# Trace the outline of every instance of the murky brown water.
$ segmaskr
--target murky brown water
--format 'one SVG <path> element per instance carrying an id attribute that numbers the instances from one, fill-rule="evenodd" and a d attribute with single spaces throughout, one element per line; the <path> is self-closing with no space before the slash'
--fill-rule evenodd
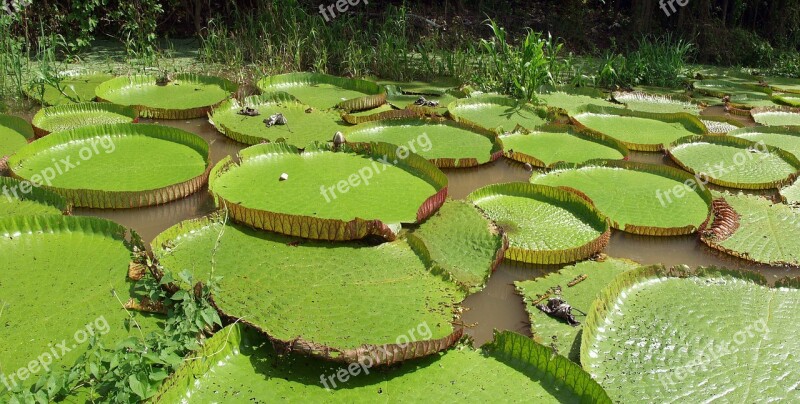
<path id="1" fill-rule="evenodd" d="M 522 300 L 515 292 L 512 282 L 532 279 L 557 270 L 559 266 L 547 267 L 505 263 L 500 266 L 483 291 L 469 297 L 464 304 L 467 309 L 463 317 L 464 324 L 469 324 L 468 332 L 479 345 L 491 340 L 494 329 L 511 330 L 525 334 L 530 334 Z M 628 258 L 644 264 L 662 263 L 666 265 L 686 264 L 691 266 L 714 265 L 757 271 L 774 280 L 791 274 L 789 269 L 759 266 L 719 253 L 702 245 L 695 236 L 661 238 L 637 236 L 615 231 L 606 252 L 610 256 Z M 134 229 L 148 242 L 164 230 L 184 220 L 203 216 L 215 210 L 214 204 L 206 189 L 185 199 L 161 206 L 132 210 L 111 210 L 77 209 L 75 214 L 98 216 L 112 220 Z M 502 159 L 486 166 L 470 169 L 445 171 L 450 181 L 449 192 L 454 199 L 464 199 L 470 192 L 485 185 L 504 182 L 527 181 L 531 175 L 520 164 Z M 225 156 L 237 153 L 243 146 L 221 135 L 203 118 L 187 121 L 165 121 L 160 123 L 190 131 L 201 136 L 211 144 L 211 161 L 216 162 Z M 673 165 L 669 159 L 658 153 L 633 153 L 630 160 L 644 163 Z M 716 111 L 711 115 L 720 115 L 722 111 Z"/>

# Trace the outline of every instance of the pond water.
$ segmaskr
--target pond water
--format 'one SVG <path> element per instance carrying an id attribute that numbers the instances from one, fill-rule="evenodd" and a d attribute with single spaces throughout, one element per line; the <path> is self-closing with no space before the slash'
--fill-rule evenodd
<path id="1" fill-rule="evenodd" d="M 522 300 L 515 292 L 512 282 L 533 279 L 558 270 L 560 266 L 531 266 L 505 262 L 496 270 L 484 290 L 469 297 L 464 303 L 466 310 L 462 318 L 468 332 L 478 345 L 491 341 L 493 330 L 510 330 L 529 335 L 528 318 Z M 631 259 L 643 264 L 688 265 L 692 266 L 711 265 L 724 266 L 730 268 L 756 271 L 763 274 L 771 282 L 791 274 L 790 269 L 758 265 L 725 255 L 703 245 L 696 235 L 691 236 L 662 238 L 638 236 L 615 231 L 605 252 L 610 256 Z M 201 217 L 214 211 L 215 207 L 209 192 L 205 189 L 187 198 L 160 206 L 129 210 L 76 209 L 74 214 L 96 216 L 109 219 L 136 230 L 147 243 L 164 230 L 184 220 Z M 489 184 L 529 180 L 530 174 L 522 165 L 505 159 L 476 168 L 444 170 L 449 179 L 449 195 L 455 199 L 463 199 L 472 191 Z M 212 164 L 229 155 L 234 155 L 245 146 L 220 135 L 204 118 L 185 121 L 159 121 L 145 120 L 183 129 L 200 135 L 210 143 Z M 674 165 L 667 157 L 658 153 L 632 153 L 630 160 L 644 163 Z M 709 115 L 724 115 L 722 108 L 711 107 L 705 113 Z M 742 117 L 744 124 L 753 124 Z"/>

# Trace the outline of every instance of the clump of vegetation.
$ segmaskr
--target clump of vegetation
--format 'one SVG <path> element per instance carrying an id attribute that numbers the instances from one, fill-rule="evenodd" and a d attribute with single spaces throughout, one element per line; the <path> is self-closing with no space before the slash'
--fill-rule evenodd
<path id="1" fill-rule="evenodd" d="M 645 36 L 639 39 L 636 50 L 626 55 L 610 51 L 604 55 L 598 73 L 598 85 L 606 87 L 612 87 L 616 86 L 627 87 L 638 85 L 648 85 L 664 87 L 673 87 L 680 86 L 682 77 L 687 70 L 687 66 L 694 52 L 694 44 L 668 34 L 662 37 Z"/>

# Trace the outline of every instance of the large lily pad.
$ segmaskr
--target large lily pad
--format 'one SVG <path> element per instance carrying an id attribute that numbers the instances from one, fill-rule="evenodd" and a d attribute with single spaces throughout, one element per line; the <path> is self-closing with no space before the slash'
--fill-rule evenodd
<path id="1" fill-rule="evenodd" d="M 701 111 L 700 105 L 692 102 L 690 97 L 681 97 L 674 95 L 662 95 L 650 94 L 642 92 L 614 92 L 613 95 L 614 100 L 626 106 L 630 110 L 653 113 L 688 113 L 694 115 L 699 115 Z"/>
<path id="2" fill-rule="evenodd" d="M 535 280 L 515 282 L 516 291 L 523 297 L 531 324 L 531 330 L 537 342 L 555 347 L 558 353 L 567 357 L 576 363 L 580 363 L 580 340 L 582 325 L 573 326 L 562 320 L 546 314 L 535 306 L 546 305 L 549 299 L 559 296 L 576 309 L 587 313 L 594 300 L 599 296 L 601 291 L 621 273 L 638 268 L 639 264 L 632 261 L 621 259 L 607 258 L 602 261 L 585 261 Z M 585 321 L 577 311 L 572 312 L 581 323 Z"/>
<path id="3" fill-rule="evenodd" d="M 529 163 L 534 166 L 546 168 L 561 162 L 572 163 L 582 163 L 592 160 L 599 159 L 618 160 L 627 159 L 629 151 L 622 143 L 605 135 L 589 132 L 576 131 L 573 127 L 564 125 L 546 125 L 529 132 L 518 132 L 500 136 L 504 146 L 506 157 L 524 163 Z"/>
<path id="4" fill-rule="evenodd" d="M 40 86 L 34 86 L 27 89 L 26 93 L 29 97 L 38 101 L 43 101 L 43 105 L 50 106 L 66 105 L 73 103 L 83 103 L 93 101 L 96 97 L 95 91 L 96 87 L 102 83 L 115 77 L 110 74 L 94 73 L 84 74 L 80 72 L 69 72 L 74 74 L 64 74 L 57 86 L 50 84 L 44 84 Z"/>
<path id="5" fill-rule="evenodd" d="M 638 163 L 606 161 L 559 169 L 545 174 L 532 176 L 531 182 L 537 184 L 572 188 L 586 195 L 602 213 L 609 217 L 614 228 L 635 234 L 659 236 L 681 235 L 694 233 L 704 225 L 710 214 L 712 196 L 702 183 L 684 171 L 669 167 Z"/>
<path id="6" fill-rule="evenodd" d="M 800 399 L 800 391 L 795 388 L 800 374 L 793 357 L 798 348 L 797 325 L 790 321 L 800 307 L 800 293 L 795 282 L 778 283 L 782 288 L 768 288 L 764 276 L 709 268 L 692 271 L 687 268 L 667 269 L 651 266 L 622 274 L 603 292 L 603 296 L 595 301 L 583 330 L 580 362 L 606 390 L 613 400 L 620 402 L 703 402 L 719 400 L 728 402 L 781 401 L 793 402 Z"/>
<path id="7" fill-rule="evenodd" d="M 783 128 L 781 127 L 754 127 L 752 128 L 744 128 L 738 129 L 729 133 L 730 136 L 741 138 L 754 142 L 759 142 L 782 149 L 795 155 L 795 157 L 800 158 L 800 127 Z"/>
<path id="8" fill-rule="evenodd" d="M 755 108 L 750 111 L 753 118 L 757 123 L 767 126 L 800 126 L 800 108 L 780 107 L 771 108 L 767 107 L 765 108 Z"/>
<path id="9" fill-rule="evenodd" d="M 762 87 L 737 81 L 730 80 L 708 79 L 694 82 L 693 85 L 694 89 L 701 93 L 714 97 L 721 98 L 727 96 L 738 96 L 749 95 L 760 96 L 764 95 L 767 100 L 772 91 L 768 88 Z"/>
<path id="10" fill-rule="evenodd" d="M 124 323 L 130 319 L 135 320 L 148 331 L 155 325 L 153 319 L 126 312 L 122 304 L 131 298 L 131 286 L 126 278 L 134 247 L 143 248 L 136 234 L 126 236 L 128 230 L 115 223 L 98 218 L 50 215 L 46 216 L 0 218 L 0 259 L 4 263 L 0 277 L 0 310 L 3 327 L 3 343 L 0 347 L 0 362 L 5 383 L 0 384 L 0 402 L 8 388 L 16 384 L 26 386 L 36 382 L 45 364 L 52 369 L 68 368 L 88 347 L 88 338 L 94 335 L 111 345 L 128 336 Z M 131 336 L 142 336 L 142 331 L 131 328 Z"/>
<path id="11" fill-rule="evenodd" d="M 336 112 L 315 109 L 301 103 L 286 93 L 273 93 L 248 97 L 241 103 L 235 99 L 225 102 L 215 109 L 210 116 L 211 123 L 223 134 L 239 142 L 252 145 L 264 142 L 273 142 L 280 141 L 302 148 L 314 142 L 323 142 L 331 140 L 336 132 L 347 127 Z M 286 119 L 287 125 L 274 125 L 267 127 L 264 120 L 277 113 L 281 113 Z M 257 110 L 260 115 L 254 116 L 243 115 L 239 113 L 244 108 L 251 108 Z"/>
<path id="12" fill-rule="evenodd" d="M 407 235 L 408 242 L 418 255 L 424 259 L 435 273 L 439 273 L 456 283 L 467 292 L 475 292 L 482 289 L 489 276 L 501 262 L 508 245 L 506 235 L 471 204 L 461 201 L 447 201 L 435 215 L 430 218 L 417 229 Z"/>
<path id="13" fill-rule="evenodd" d="M 358 111 L 376 108 L 386 102 L 386 91 L 375 83 L 363 80 L 343 78 L 317 73 L 288 73 L 283 75 L 268 76 L 259 80 L 257 84 L 262 92 L 269 92 L 282 91 L 290 94 L 298 99 L 303 103 L 319 109 L 339 108 L 348 111 Z"/>
<path id="14" fill-rule="evenodd" d="M 496 95 L 482 95 L 474 97 L 457 100 L 448 105 L 449 113 L 456 121 L 485 128 L 500 133 L 514 131 L 519 128 L 530 130 L 547 122 L 548 116 L 546 109 L 533 106 L 513 99 L 509 97 Z"/>
<path id="15" fill-rule="evenodd" d="M 443 204 L 447 194 L 447 177 L 426 159 L 393 145 L 360 143 L 340 146 L 338 151 L 331 145 L 311 145 L 302 152 L 291 146 L 277 143 L 252 146 L 240 152 L 240 162 L 236 163 L 229 157 L 221 161 L 212 171 L 209 190 L 216 196 L 219 205 L 230 209 L 232 219 L 262 229 L 314 239 L 337 240 L 352 240 L 374 234 L 393 240 L 402 223 L 412 223 L 423 220 L 433 213 Z M 286 180 L 280 179 L 285 174 Z"/>
<path id="16" fill-rule="evenodd" d="M 775 103 L 778 104 L 793 107 L 800 107 L 800 94 L 789 94 L 781 93 L 779 94 L 773 94 L 772 98 Z"/>
<path id="17" fill-rule="evenodd" d="M 367 356 L 377 355 L 381 363 L 388 364 L 432 354 L 453 345 L 461 337 L 461 330 L 450 324 L 455 320 L 456 305 L 466 296 L 455 284 L 430 271 L 404 240 L 371 247 L 357 243 L 330 243 L 297 239 L 238 225 L 225 224 L 223 216 L 216 215 L 179 224 L 157 237 L 153 244 L 155 255 L 166 269 L 176 272 L 188 269 L 201 279 L 221 275 L 219 290 L 213 297 L 214 304 L 222 313 L 258 328 L 284 349 L 340 362 L 357 362 Z M 406 347 L 397 347 L 400 336 L 414 337 L 414 343 Z M 428 329 L 426 335 L 408 336 L 410 330 L 421 325 Z M 388 351 L 380 351 L 381 345 L 388 345 Z"/>
<path id="18" fill-rule="evenodd" d="M 138 121 L 138 114 L 133 108 L 109 103 L 91 103 L 69 104 L 44 108 L 38 111 L 33 118 L 32 122 L 36 136 L 41 137 L 53 132 L 71 130 L 86 126 L 122 123 L 132 123 Z"/>
<path id="19" fill-rule="evenodd" d="M 723 193 L 714 202 L 713 220 L 708 229 L 702 232 L 702 240 L 711 247 L 737 257 L 756 262 L 773 265 L 781 265 L 800 266 L 800 240 L 797 236 L 800 225 L 800 212 L 784 204 L 774 204 L 763 197 L 743 195 L 734 195 Z"/>
<path id="20" fill-rule="evenodd" d="M 405 118 L 370 122 L 352 127 L 345 132 L 346 142 L 384 142 L 404 147 L 434 163 L 437 167 L 448 168 L 456 168 L 473 167 L 496 160 L 501 157 L 503 147 L 495 133 L 482 128 L 446 120 L 429 118 Z"/>
<path id="21" fill-rule="evenodd" d="M 777 91 L 780 91 L 797 94 L 800 94 L 800 80 L 794 78 L 780 77 L 765 77 L 764 80 L 771 88 Z"/>
<path id="22" fill-rule="evenodd" d="M 367 403 L 379 401 L 394 402 L 424 402 L 487 401 L 553 403 L 575 402 L 604 404 L 611 402 L 602 388 L 577 365 L 557 355 L 552 355 L 550 349 L 520 335 L 508 332 L 496 334 L 493 342 L 478 350 L 466 346 L 446 352 L 435 358 L 426 358 L 389 371 L 370 367 L 367 363 L 346 368 L 295 357 L 281 357 L 255 333 L 240 325 L 234 325 L 219 332 L 167 382 L 156 397 L 157 402 L 177 404 L 188 400 L 207 401 L 243 401 L 253 397 L 267 401 L 283 401 L 291 397 L 300 397 L 307 402 L 336 402 Z"/>
<path id="23" fill-rule="evenodd" d="M 0 177 L 0 218 L 15 216 L 30 216 L 68 213 L 70 210 L 70 206 L 64 198 L 54 193 L 8 177 Z"/>
<path id="24" fill-rule="evenodd" d="M 686 137 L 672 144 L 667 151 L 672 160 L 685 169 L 699 176 L 705 177 L 712 183 L 728 187 L 746 189 L 765 189 L 778 188 L 794 181 L 800 171 L 800 161 L 794 155 L 783 150 L 768 145 L 734 137 L 709 136 Z"/>
<path id="25" fill-rule="evenodd" d="M 217 105 L 229 97 L 237 90 L 237 85 L 227 80 L 215 77 L 186 74 L 178 74 L 166 81 L 162 78 L 148 75 L 138 75 L 127 77 L 119 77 L 100 84 L 96 89 L 96 93 L 99 100 L 132 107 L 137 110 L 141 117 L 157 119 L 186 119 L 197 118 L 206 116 L 213 106 Z"/>
<path id="26" fill-rule="evenodd" d="M 28 141 L 34 138 L 34 132 L 32 127 L 28 122 L 21 118 L 15 116 L 5 115 L 0 115 L 0 157 L 9 156 L 26 145 Z"/>
<path id="27" fill-rule="evenodd" d="M 506 251 L 506 258 L 516 261 L 537 264 L 559 264 L 573 262 L 587 258 L 603 250 L 608 243 L 610 236 L 610 227 L 606 219 L 587 201 L 577 194 L 557 188 L 526 183 L 507 183 L 487 186 L 477 190 L 468 197 L 505 231 L 509 239 L 509 247 Z"/>
<path id="28" fill-rule="evenodd" d="M 573 123 L 579 128 L 606 135 L 619 141 L 631 150 L 642 151 L 660 151 L 665 145 L 687 136 L 703 134 L 707 134 L 707 128 L 697 117 L 686 113 L 661 114 L 633 111 L 616 108 L 602 108 L 589 105 L 580 109 L 581 113 L 576 114 L 572 119 Z"/>
<path id="29" fill-rule="evenodd" d="M 53 133 L 26 146 L 10 158 L 8 164 L 14 176 L 34 183 L 61 195 L 77 207 L 110 208 L 132 208 L 166 203 L 189 195 L 200 189 L 206 182 L 210 168 L 209 161 L 209 146 L 201 137 L 181 130 L 164 126 L 139 124 L 117 124 L 86 127 L 64 132 Z"/>
<path id="30" fill-rule="evenodd" d="M 572 115 L 576 113 L 583 107 L 587 105 L 593 105 L 601 107 L 612 107 L 617 105 L 607 100 L 608 95 L 594 88 L 566 88 L 563 87 L 541 92 L 536 96 L 543 105 L 560 110 L 568 115 Z"/>

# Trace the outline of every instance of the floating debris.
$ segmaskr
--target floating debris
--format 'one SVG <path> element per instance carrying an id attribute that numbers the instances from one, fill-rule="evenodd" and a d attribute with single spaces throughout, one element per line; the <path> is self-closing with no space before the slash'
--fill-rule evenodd
<path id="1" fill-rule="evenodd" d="M 346 142 L 346 140 L 342 132 L 338 131 L 334 134 L 333 141 L 334 146 L 338 149 L 340 146 Z"/>
<path id="2" fill-rule="evenodd" d="M 287 121 L 285 117 L 280 113 L 276 113 L 263 121 L 265 123 L 268 128 L 273 126 L 276 125 L 286 125 Z"/>
<path id="3" fill-rule="evenodd" d="M 279 181 L 284 181 L 288 179 L 288 174 L 286 173 L 282 173 L 279 178 Z"/>
<path id="4" fill-rule="evenodd" d="M 305 113 L 310 113 L 314 112 L 314 108 L 312 107 L 308 107 L 310 108 L 305 109 Z"/>
<path id="5" fill-rule="evenodd" d="M 572 312 L 572 309 L 584 315 L 586 314 L 579 310 L 575 309 L 564 300 L 559 297 L 554 298 L 550 298 L 546 305 L 538 304 L 536 306 L 539 310 L 552 317 L 562 319 L 572 326 L 576 326 L 580 325 L 580 322 L 576 320 Z"/>
<path id="6" fill-rule="evenodd" d="M 238 111 L 238 114 L 241 115 L 252 117 L 258 116 L 260 115 L 259 111 L 253 108 L 249 107 L 245 107 Z"/>
<path id="7" fill-rule="evenodd" d="M 583 274 L 578 276 L 572 280 L 567 284 L 569 286 L 567 287 L 572 287 L 583 281 L 588 278 L 588 275 L 587 274 Z"/>
<path id="8" fill-rule="evenodd" d="M 414 103 L 414 105 L 428 107 L 437 107 L 440 105 L 439 101 L 427 100 L 424 96 L 420 96 Z"/>

